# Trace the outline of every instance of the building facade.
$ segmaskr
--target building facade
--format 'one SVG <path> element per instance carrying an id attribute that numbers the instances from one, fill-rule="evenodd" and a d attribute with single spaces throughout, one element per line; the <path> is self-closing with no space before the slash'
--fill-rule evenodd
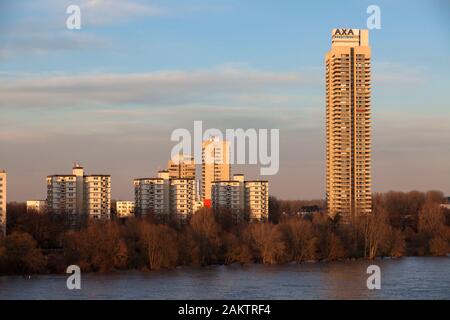
<path id="1" fill-rule="evenodd" d="M 180 178 L 171 179 L 168 171 L 160 171 L 157 178 L 142 178 L 134 180 L 135 194 L 135 213 L 142 215 L 152 213 L 160 215 L 167 215 L 172 214 L 178 216 L 181 220 L 185 220 L 199 208 L 198 201 L 196 194 L 196 183 L 195 179 L 178 179 Z"/>
<path id="2" fill-rule="evenodd" d="M 154 178 L 144 178 L 134 179 L 135 199 L 135 213 L 141 215 L 145 215 L 149 213 L 159 214 L 157 215 L 169 214 L 169 176 L 168 171 L 158 172 L 158 177 Z"/>
<path id="3" fill-rule="evenodd" d="M 194 157 L 187 155 L 179 155 L 174 158 L 168 161 L 167 169 L 169 172 L 169 177 L 173 179 L 179 178 L 186 179 L 184 178 L 191 179 L 195 180 L 196 176 L 196 167 Z"/>
<path id="4" fill-rule="evenodd" d="M 244 187 L 245 189 L 245 204 L 246 212 L 248 212 L 250 220 L 254 220 L 259 221 L 268 219 L 269 211 L 269 185 L 268 181 L 255 180 L 251 181 L 245 181 Z"/>
<path id="5" fill-rule="evenodd" d="M 327 146 L 326 195 L 328 212 L 333 217 L 339 214 L 343 219 L 348 220 L 358 215 L 370 213 L 372 203 L 371 192 L 371 51 L 368 38 L 368 30 L 350 29 L 332 29 L 332 48 L 326 55 L 326 134 Z"/>
<path id="6" fill-rule="evenodd" d="M 7 215 L 6 217 L 7 193 L 7 175 L 6 171 L 2 170 L 0 170 L 0 235 L 6 235 L 6 223 Z"/>
<path id="7" fill-rule="evenodd" d="M 119 200 L 121 201 L 116 201 L 116 211 L 117 217 L 122 218 L 127 217 L 134 216 L 135 201 L 127 201 Z"/>
<path id="8" fill-rule="evenodd" d="M 47 198 L 46 202 L 48 211 L 56 213 L 63 213 L 73 215 L 85 215 L 95 219 L 110 219 L 111 203 L 110 193 L 111 191 L 111 180 L 110 175 L 84 175 L 84 168 L 77 164 L 73 168 L 73 172 L 71 175 L 61 174 L 47 176 Z"/>
<path id="9" fill-rule="evenodd" d="M 48 210 L 54 213 L 77 214 L 78 210 L 77 205 L 77 180 L 75 175 L 66 175 L 59 174 L 55 175 L 47 176 L 47 197 L 46 201 Z"/>
<path id="10" fill-rule="evenodd" d="M 27 202 L 26 200 L 27 212 L 45 213 L 47 208 L 46 201 L 47 200 L 28 200 Z"/>
<path id="11" fill-rule="evenodd" d="M 244 186 L 245 184 L 243 175 L 234 175 L 233 180 L 219 181 L 214 181 L 212 184 L 212 209 L 217 210 L 220 208 L 225 208 L 232 211 L 237 214 L 244 214 L 245 206 L 245 190 Z"/>
<path id="12" fill-rule="evenodd" d="M 90 217 L 96 219 L 109 219 L 111 210 L 111 198 L 110 194 L 111 188 L 111 179 L 110 175 L 85 175 L 83 183 L 83 204 L 84 212 Z"/>
<path id="13" fill-rule="evenodd" d="M 202 143 L 202 172 L 201 195 L 205 207 L 211 207 L 212 181 L 227 181 L 231 179 L 230 149 L 230 145 L 228 141 L 222 141 L 217 137 L 212 137 Z"/>
<path id="14" fill-rule="evenodd" d="M 264 180 L 259 180 L 245 181 L 244 175 L 240 174 L 234 175 L 232 180 L 224 181 L 214 181 L 212 184 L 212 206 L 214 210 L 219 210 L 221 207 L 227 209 L 233 212 L 238 218 L 248 214 L 249 221 L 263 221 L 268 219 L 269 211 L 269 188 L 268 181 Z"/>

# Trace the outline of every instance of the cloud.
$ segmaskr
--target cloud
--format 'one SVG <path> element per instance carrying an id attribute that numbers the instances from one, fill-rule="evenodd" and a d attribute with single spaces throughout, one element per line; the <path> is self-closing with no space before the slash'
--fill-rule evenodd
<path id="1" fill-rule="evenodd" d="M 399 63 L 391 62 L 374 62 L 372 68 L 373 82 L 372 80 L 374 86 L 380 85 L 385 86 L 389 86 L 394 85 L 397 87 L 404 85 L 404 86 L 417 85 L 421 85 L 427 82 L 426 74 L 426 70 L 422 67 L 414 66 L 410 66 Z"/>
<path id="2" fill-rule="evenodd" d="M 141 1 L 105 0 L 64 1 L 56 0 L 11 3 L 1 14 L 15 15 L 15 19 L 0 19 L 1 27 L 0 40 L 2 44 L 0 51 L 0 60 L 7 60 L 24 56 L 44 55 L 64 51 L 83 51 L 87 50 L 94 51 L 100 49 L 110 48 L 111 44 L 110 38 L 96 33 L 98 31 L 96 27 L 111 26 L 117 24 L 123 24 L 138 19 L 171 15 L 171 9 L 146 3 Z M 67 7 L 74 4 L 79 5 L 81 10 L 81 30 L 73 31 L 67 30 L 65 22 L 69 16 L 66 12 Z"/>
<path id="3" fill-rule="evenodd" d="M 13 79 L 9 77 L 8 81 L 2 81 L 0 85 L 0 94 L 3 98 L 0 102 L 0 107 L 62 107 L 85 106 L 163 105 L 174 105 L 205 101 L 222 100 L 234 95 L 275 91 L 298 87 L 301 83 L 309 83 L 308 79 L 299 73 L 291 72 L 272 72 L 220 67 L 211 70 L 189 71 L 159 71 L 155 72 L 119 74 L 115 73 L 68 75 L 39 75 Z"/>
<path id="4" fill-rule="evenodd" d="M 14 39 L 6 39 L 3 48 L 0 49 L 0 60 L 5 60 L 17 57 L 23 55 L 45 55 L 51 53 L 55 53 L 67 51 L 77 52 L 84 51 L 89 51 L 107 48 L 111 46 L 110 41 L 106 38 L 87 33 L 70 32 L 65 30 L 53 32 L 52 34 L 48 33 L 29 31 L 22 33 L 14 33 Z"/>
<path id="5" fill-rule="evenodd" d="M 164 7 L 146 3 L 141 1 L 106 0 L 85 0 L 87 1 L 82 1 L 80 6 L 83 18 L 83 22 L 87 25 L 108 25 L 126 22 L 138 18 L 158 16 L 165 16 L 170 15 L 170 10 Z"/>

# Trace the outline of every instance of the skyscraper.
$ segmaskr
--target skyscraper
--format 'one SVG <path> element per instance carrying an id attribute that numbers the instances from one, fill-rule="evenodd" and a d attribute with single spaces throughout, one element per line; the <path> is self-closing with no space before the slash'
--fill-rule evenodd
<path id="1" fill-rule="evenodd" d="M 371 213 L 371 71 L 371 50 L 368 42 L 368 30 L 350 29 L 332 29 L 332 48 L 326 55 L 326 108 L 327 164 L 326 187 L 327 206 L 330 216 L 341 215 L 344 220 L 348 220 L 358 215 Z"/>
<path id="2" fill-rule="evenodd" d="M 6 192 L 7 188 L 7 176 L 6 171 L 2 170 L 0 170 L 0 235 L 6 235 L 6 214 L 7 194 Z"/>
<path id="3" fill-rule="evenodd" d="M 202 143 L 202 179 L 201 196 L 205 207 L 211 207 L 211 201 L 212 181 L 224 181 L 231 180 L 230 148 L 230 145 L 228 141 L 222 141 L 217 137 L 212 137 Z"/>

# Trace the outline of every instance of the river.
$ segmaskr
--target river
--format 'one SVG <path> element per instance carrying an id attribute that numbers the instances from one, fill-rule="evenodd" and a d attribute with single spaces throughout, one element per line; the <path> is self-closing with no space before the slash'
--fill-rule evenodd
<path id="1" fill-rule="evenodd" d="M 381 259 L 370 262 L 366 261 L 325 262 L 269 266 L 263 265 L 233 266 L 213 266 L 201 268 L 186 267 L 167 270 L 144 272 L 133 271 L 98 274 L 81 274 L 81 290 L 68 290 L 66 286 L 67 275 L 40 275 L 29 278 L 18 276 L 0 276 L 0 299 L 450 299 L 450 257 L 405 257 L 400 259 Z M 366 284 L 367 276 L 367 266 L 375 264 L 381 268 L 381 290 L 368 290 Z"/>

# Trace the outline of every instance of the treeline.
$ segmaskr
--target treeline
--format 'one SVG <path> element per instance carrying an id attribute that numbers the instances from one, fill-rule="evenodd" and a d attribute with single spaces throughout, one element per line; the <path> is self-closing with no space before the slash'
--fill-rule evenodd
<path id="1" fill-rule="evenodd" d="M 305 204 L 297 201 L 283 201 L 270 197 L 270 221 L 262 223 L 250 223 L 236 219 L 231 212 L 224 210 L 215 213 L 208 209 L 202 209 L 190 218 L 186 224 L 180 224 L 174 219 L 162 219 L 151 214 L 124 220 L 115 219 L 105 222 L 90 221 L 75 230 L 64 215 L 27 213 L 24 204 L 8 204 L 8 235 L 0 241 L 0 274 L 63 273 L 69 264 L 79 265 L 83 271 L 99 272 L 134 269 L 141 270 L 152 270 L 186 265 L 201 266 L 216 264 L 249 263 L 279 264 L 293 262 L 361 258 L 372 259 L 379 256 L 399 257 L 405 255 L 446 255 L 450 250 L 450 212 L 439 205 L 444 202 L 443 194 L 434 190 L 426 193 L 413 191 L 408 193 L 394 192 L 374 195 L 373 214 L 367 217 L 361 217 L 350 223 L 339 223 L 339 217 L 332 220 L 323 212 L 300 214 L 299 208 Z M 305 205 L 323 208 L 320 202 Z"/>

